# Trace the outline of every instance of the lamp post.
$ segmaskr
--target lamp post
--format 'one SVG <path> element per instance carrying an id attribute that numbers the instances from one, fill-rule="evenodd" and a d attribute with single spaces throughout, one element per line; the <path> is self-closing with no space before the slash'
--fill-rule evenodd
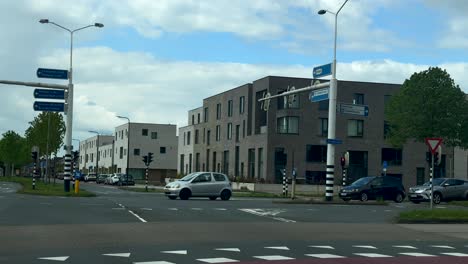
<path id="1" fill-rule="evenodd" d="M 99 138 L 100 134 L 96 131 L 88 131 L 89 133 L 93 133 L 97 135 L 97 139 L 96 146 L 97 150 L 96 151 L 96 167 L 95 171 L 96 175 L 97 176 L 99 172 L 98 169 L 99 171 Z"/>
<path id="2" fill-rule="evenodd" d="M 66 152 L 64 160 L 64 188 L 65 192 L 70 192 L 71 166 L 72 137 L 73 110 L 73 76 L 72 65 L 73 42 L 73 34 L 78 31 L 91 27 L 95 27 L 102 28 L 104 25 L 101 23 L 96 23 L 83 27 L 71 30 L 47 19 L 41 19 L 39 22 L 43 24 L 51 24 L 63 29 L 70 33 L 70 66 L 68 76 L 69 81 L 68 88 L 67 108 L 66 112 L 67 118 L 66 123 L 65 146 L 65 150 Z"/>
<path id="3" fill-rule="evenodd" d="M 336 109 L 337 87 L 338 86 L 336 76 L 336 57 L 337 35 L 337 21 L 338 15 L 341 10 L 348 1 L 346 0 L 341 6 L 337 12 L 335 13 L 328 10 L 322 10 L 318 11 L 318 15 L 322 15 L 328 12 L 335 16 L 334 33 L 334 46 L 333 61 L 332 76 L 330 82 L 329 102 L 328 129 L 328 139 L 335 139 L 336 131 Z M 326 180 L 326 201 L 333 201 L 334 170 L 335 160 L 335 147 L 333 144 L 327 143 L 327 157 Z"/>
<path id="4" fill-rule="evenodd" d="M 128 177 L 129 173 L 129 165 L 130 147 L 130 119 L 128 117 L 122 116 L 116 116 L 119 118 L 123 119 L 127 119 L 128 123 L 127 141 L 127 157 L 126 174 Z"/>

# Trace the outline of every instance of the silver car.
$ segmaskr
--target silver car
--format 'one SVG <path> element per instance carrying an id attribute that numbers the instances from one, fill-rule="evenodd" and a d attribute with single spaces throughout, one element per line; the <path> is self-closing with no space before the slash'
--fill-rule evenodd
<path id="1" fill-rule="evenodd" d="M 181 200 L 186 200 L 192 197 L 209 197 L 210 200 L 216 200 L 218 196 L 223 200 L 229 200 L 232 194 L 231 184 L 227 176 L 221 173 L 203 172 L 195 172 L 188 175 L 179 180 L 167 184 L 164 189 L 165 194 L 171 199 L 175 199 L 179 196 Z"/>
<path id="2" fill-rule="evenodd" d="M 434 178 L 433 181 L 433 202 L 438 205 L 441 201 L 460 200 L 468 200 L 468 181 L 458 179 L 448 178 Z M 408 196 L 409 200 L 415 203 L 418 203 L 422 201 L 430 201 L 430 184 L 431 183 L 427 182 L 421 186 L 417 186 L 409 188 L 409 194 Z"/>

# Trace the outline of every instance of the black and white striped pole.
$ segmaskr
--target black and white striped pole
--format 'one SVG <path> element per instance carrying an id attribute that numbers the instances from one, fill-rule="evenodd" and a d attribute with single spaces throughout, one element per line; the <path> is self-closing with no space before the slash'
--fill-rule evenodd
<path id="1" fill-rule="evenodd" d="M 145 189 L 147 193 L 148 191 L 148 172 L 149 168 L 147 165 L 145 172 Z"/>
<path id="2" fill-rule="evenodd" d="M 38 153 L 38 149 L 37 147 L 33 147 L 31 154 L 31 156 L 33 161 L 33 165 L 32 182 L 32 189 L 35 190 L 36 186 L 36 182 L 37 172 L 37 163 Z"/>
<path id="3" fill-rule="evenodd" d="M 434 169 L 434 165 L 436 158 L 437 160 L 440 152 L 441 154 L 441 148 L 442 138 L 426 138 L 425 140 L 431 152 L 432 156 L 431 160 L 430 175 L 430 208 L 432 211 L 433 207 L 433 185 Z"/>
<path id="4" fill-rule="evenodd" d="M 288 187 L 286 175 L 286 169 L 284 169 L 282 170 L 283 176 L 283 197 L 287 197 L 288 189 Z"/>

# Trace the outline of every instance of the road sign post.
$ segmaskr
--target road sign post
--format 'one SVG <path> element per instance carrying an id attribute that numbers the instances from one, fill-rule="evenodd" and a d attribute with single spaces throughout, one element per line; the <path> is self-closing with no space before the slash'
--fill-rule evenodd
<path id="1" fill-rule="evenodd" d="M 430 173 L 430 208 L 432 211 L 433 207 L 433 186 L 434 168 L 434 164 L 435 154 L 437 151 L 442 142 L 442 138 L 426 138 L 425 141 L 429 148 L 432 155 Z"/>
<path id="2" fill-rule="evenodd" d="M 383 161 L 382 165 L 383 169 L 383 173 L 385 177 L 386 175 L 388 165 L 387 161 Z"/>

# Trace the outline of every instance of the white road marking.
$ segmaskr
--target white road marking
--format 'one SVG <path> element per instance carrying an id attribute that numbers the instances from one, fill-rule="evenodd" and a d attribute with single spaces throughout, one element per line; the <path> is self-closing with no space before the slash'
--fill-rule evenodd
<path id="1" fill-rule="evenodd" d="M 273 219 L 284 222 L 293 223 L 297 222 L 293 220 L 292 220 L 279 217 L 274 217 Z"/>
<path id="2" fill-rule="evenodd" d="M 287 211 L 283 209 L 273 209 L 269 211 L 268 210 L 260 209 L 256 209 L 240 208 L 242 209 L 237 209 L 239 210 L 248 213 L 253 214 L 259 216 L 266 217 L 270 218 L 271 215 L 272 216 L 276 216 L 274 215 Z M 296 222 L 296 221 L 279 217 L 271 217 L 273 219 L 278 221 L 287 222 L 292 222 L 292 223 Z"/>
<path id="3" fill-rule="evenodd" d="M 202 210 L 202 208 L 191 208 L 191 210 Z"/>
<path id="4" fill-rule="evenodd" d="M 373 249 L 377 249 L 376 247 L 368 245 L 354 245 L 352 246 L 358 248 Z"/>
<path id="5" fill-rule="evenodd" d="M 225 208 L 214 208 L 214 210 L 224 211 L 228 209 Z"/>
<path id="6" fill-rule="evenodd" d="M 187 255 L 187 250 L 176 250 L 174 251 L 160 251 L 163 253 L 176 254 L 183 255 Z"/>
<path id="7" fill-rule="evenodd" d="M 387 210 L 389 209 L 383 211 L 387 212 L 391 212 L 393 210 Z"/>
<path id="8" fill-rule="evenodd" d="M 42 257 L 37 259 L 47 260 L 60 261 L 64 261 L 68 259 L 70 257 L 68 256 L 62 256 L 58 257 Z"/>
<path id="9" fill-rule="evenodd" d="M 154 209 L 150 208 L 141 208 L 141 210 L 145 210 L 150 211 Z"/>
<path id="10" fill-rule="evenodd" d="M 304 254 L 307 256 L 318 258 L 344 258 L 346 257 L 338 255 L 330 254 Z"/>
<path id="11" fill-rule="evenodd" d="M 355 255 L 366 257 L 375 258 L 392 257 L 392 256 L 380 254 L 372 253 L 352 253 Z"/>
<path id="12" fill-rule="evenodd" d="M 256 258 L 266 260 L 293 260 L 294 258 L 278 255 L 269 255 L 265 256 L 254 256 L 254 258 Z"/>
<path id="13" fill-rule="evenodd" d="M 137 218 L 142 222 L 146 223 L 147 221 L 136 214 L 134 212 L 130 210 L 128 210 L 128 212 L 135 216 Z"/>
<path id="14" fill-rule="evenodd" d="M 175 264 L 175 263 L 164 261 L 150 261 L 146 262 L 133 262 L 133 264 Z"/>
<path id="15" fill-rule="evenodd" d="M 39 203 L 42 205 L 52 205 L 52 203 L 44 202 Z"/>
<path id="16" fill-rule="evenodd" d="M 416 247 L 408 245 L 396 245 L 392 247 L 399 248 L 414 249 L 418 249 Z"/>
<path id="17" fill-rule="evenodd" d="M 108 256 L 123 257 L 128 257 L 126 258 L 130 257 L 131 253 L 107 253 L 109 254 L 104 254 L 102 255 Z"/>
<path id="18" fill-rule="evenodd" d="M 319 246 L 315 245 L 313 245 L 308 247 L 312 247 L 314 248 L 329 249 L 336 249 L 334 247 L 330 246 L 325 246 L 317 245 Z"/>
<path id="19" fill-rule="evenodd" d="M 124 210 L 126 208 L 117 207 L 119 208 L 111 208 L 114 210 Z"/>
<path id="20" fill-rule="evenodd" d="M 177 208 L 168 208 L 168 210 L 178 211 L 177 210 L 179 209 Z"/>
<path id="21" fill-rule="evenodd" d="M 265 247 L 263 248 L 271 249 L 286 250 L 290 250 L 288 247 L 284 246 L 273 246 L 269 247 Z"/>
<path id="22" fill-rule="evenodd" d="M 240 262 L 237 260 L 226 258 L 206 258 L 204 259 L 196 259 L 199 261 L 209 263 L 218 263 L 235 262 Z"/>
<path id="23" fill-rule="evenodd" d="M 214 250 L 224 251 L 239 252 L 240 252 L 240 249 L 238 248 L 218 248 Z"/>
<path id="24" fill-rule="evenodd" d="M 435 257 L 435 255 L 425 254 L 426 253 L 410 252 L 403 252 L 405 253 L 400 253 L 398 254 L 404 255 L 418 257 Z"/>
<path id="25" fill-rule="evenodd" d="M 468 257 L 468 254 L 463 253 L 451 252 L 449 253 L 440 253 L 442 254 L 451 256 L 462 257 Z"/>
<path id="26" fill-rule="evenodd" d="M 450 246 L 444 245 L 432 245 L 430 246 L 436 248 L 451 249 L 455 249 L 455 248 Z"/>

